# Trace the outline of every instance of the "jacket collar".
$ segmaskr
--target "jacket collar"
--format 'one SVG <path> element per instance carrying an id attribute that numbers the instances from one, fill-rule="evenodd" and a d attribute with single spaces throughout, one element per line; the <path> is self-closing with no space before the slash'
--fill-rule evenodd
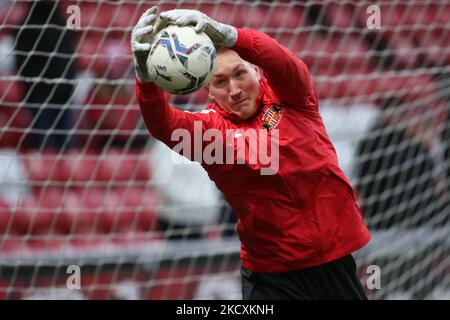
<path id="1" fill-rule="evenodd" d="M 225 118 L 229 119 L 235 122 L 241 122 L 250 121 L 259 115 L 262 108 L 266 105 L 280 105 L 278 100 L 273 93 L 267 82 L 267 79 L 262 75 L 259 84 L 260 82 L 260 93 L 256 101 L 256 108 L 254 113 L 249 118 L 245 119 L 237 115 L 222 108 L 214 101 L 207 106 L 207 109 L 213 109 L 220 114 Z"/>

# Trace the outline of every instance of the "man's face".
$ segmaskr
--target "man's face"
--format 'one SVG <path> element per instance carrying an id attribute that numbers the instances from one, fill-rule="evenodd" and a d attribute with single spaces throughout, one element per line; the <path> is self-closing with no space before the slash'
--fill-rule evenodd
<path id="1" fill-rule="evenodd" d="M 245 119 L 251 116 L 254 112 L 256 108 L 256 100 L 260 91 L 260 86 L 259 81 L 260 77 L 259 70 L 241 58 L 235 51 L 228 49 L 219 50 L 216 60 L 216 64 L 213 75 L 208 87 L 209 91 L 209 97 L 215 100 L 220 107 Z"/>

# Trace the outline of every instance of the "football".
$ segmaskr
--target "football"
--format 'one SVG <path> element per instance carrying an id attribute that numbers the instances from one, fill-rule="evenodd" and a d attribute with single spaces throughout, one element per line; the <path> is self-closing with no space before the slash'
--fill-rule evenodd
<path id="1" fill-rule="evenodd" d="M 157 34 L 151 48 L 147 61 L 147 67 L 152 78 L 155 83 L 164 90 L 174 94 L 186 94 L 194 92 L 209 82 L 211 78 L 215 63 L 216 51 L 213 43 L 205 33 L 196 33 L 192 26 L 185 26 L 181 27 L 173 25 L 169 25 Z"/>

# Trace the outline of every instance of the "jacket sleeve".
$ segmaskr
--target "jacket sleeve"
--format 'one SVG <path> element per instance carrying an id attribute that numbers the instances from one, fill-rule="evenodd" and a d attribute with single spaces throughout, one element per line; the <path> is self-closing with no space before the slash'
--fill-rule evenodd
<path id="1" fill-rule="evenodd" d="M 136 80 L 136 93 L 139 105 L 145 124 L 151 135 L 173 149 L 179 143 L 182 138 L 189 137 L 190 141 L 192 157 L 185 154 L 189 159 L 193 160 L 194 150 L 194 146 L 204 148 L 204 142 L 200 140 L 201 144 L 197 146 L 194 140 L 199 138 L 207 129 L 216 127 L 220 129 L 213 116 L 214 110 L 206 110 L 199 112 L 190 112 L 179 110 L 174 108 L 168 103 L 166 93 L 161 89 L 152 83 L 141 83 Z"/>
<path id="2" fill-rule="evenodd" d="M 244 29 L 238 29 L 238 39 L 233 49 L 244 59 L 262 68 L 264 75 L 267 79 L 270 86 L 281 101 L 290 106 L 299 107 L 317 107 L 317 96 L 311 79 L 307 67 L 304 62 L 294 55 L 291 51 L 279 44 L 272 38 L 264 33 L 252 30 Z"/>

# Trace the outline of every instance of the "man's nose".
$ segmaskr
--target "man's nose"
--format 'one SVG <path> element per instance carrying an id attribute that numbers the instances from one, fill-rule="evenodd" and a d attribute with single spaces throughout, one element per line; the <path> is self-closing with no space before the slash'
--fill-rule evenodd
<path id="1" fill-rule="evenodd" d="M 240 95 L 241 91 L 241 90 L 237 84 L 233 81 L 230 81 L 230 96 L 234 98 L 238 97 Z"/>

